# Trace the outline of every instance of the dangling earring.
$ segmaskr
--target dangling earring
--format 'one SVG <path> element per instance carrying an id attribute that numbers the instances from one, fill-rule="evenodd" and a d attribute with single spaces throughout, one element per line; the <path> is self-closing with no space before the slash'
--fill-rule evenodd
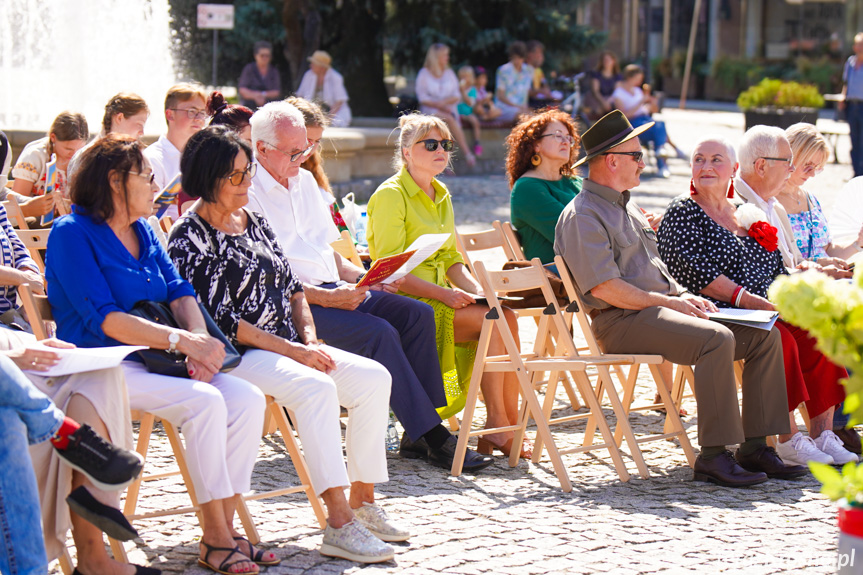
<path id="1" fill-rule="evenodd" d="M 541 156 L 537 153 L 538 154 L 534 154 L 531 158 L 531 164 L 535 167 L 539 166 L 541 163 Z"/>
<path id="2" fill-rule="evenodd" d="M 690 194 L 693 196 L 698 194 L 694 185 L 694 179 L 691 179 L 690 188 Z"/>
<path id="3" fill-rule="evenodd" d="M 727 194 L 727 198 L 729 199 L 733 199 L 735 194 L 735 189 L 733 179 L 730 182 L 729 188 Z"/>

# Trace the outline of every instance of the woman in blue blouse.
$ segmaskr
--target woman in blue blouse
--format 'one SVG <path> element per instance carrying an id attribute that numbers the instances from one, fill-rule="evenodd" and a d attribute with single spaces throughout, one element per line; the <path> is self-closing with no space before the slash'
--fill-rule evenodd
<path id="1" fill-rule="evenodd" d="M 218 372 L 225 356 L 223 345 L 208 334 L 191 285 L 180 277 L 144 217 L 151 213 L 154 191 L 153 172 L 139 142 L 127 136 L 108 135 L 84 152 L 70 186 L 74 213 L 57 221 L 49 238 L 46 273 L 52 309 L 60 338 L 80 346 L 141 345 L 185 354 L 190 379 L 170 377 L 148 372 L 143 364 L 129 359 L 123 363 L 131 408 L 149 412 L 183 429 L 190 473 L 201 510 L 203 527 L 199 563 L 221 573 L 258 573 L 254 560 L 268 563 L 278 561 L 272 553 L 259 552 L 233 529 L 232 519 L 239 494 L 248 491 L 263 422 L 265 403 L 263 393 L 246 381 Z M 128 313 L 140 300 L 166 301 L 183 329 L 175 329 L 149 322 Z"/>

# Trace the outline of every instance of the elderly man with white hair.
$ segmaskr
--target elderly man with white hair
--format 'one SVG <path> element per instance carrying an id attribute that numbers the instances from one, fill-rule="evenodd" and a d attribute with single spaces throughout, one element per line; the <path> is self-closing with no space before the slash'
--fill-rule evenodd
<path id="1" fill-rule="evenodd" d="M 795 170 L 793 152 L 784 130 L 777 127 L 758 125 L 748 129 L 738 146 L 739 166 L 739 175 L 733 180 L 736 197 L 747 203 L 752 203 L 766 213 L 768 222 L 778 229 L 779 248 L 785 267 L 790 270 L 799 269 L 816 269 L 834 277 L 847 277 L 847 272 L 838 268 L 832 262 L 824 265 L 805 259 L 798 249 L 786 210 L 776 198 L 782 190 L 785 182 Z"/>
<path id="2" fill-rule="evenodd" d="M 299 166 L 314 149 L 307 138 L 303 116 L 295 107 L 285 102 L 271 102 L 257 111 L 250 120 L 255 160 L 259 166 L 249 191 L 249 208 L 264 215 L 273 229 L 292 268 L 301 281 L 319 336 L 331 346 L 375 360 L 385 366 L 392 376 L 391 407 L 405 429 L 399 452 L 402 457 L 425 460 L 444 469 L 451 468 L 457 441 L 443 425 L 435 408 L 446 406 L 442 375 L 437 353 L 434 313 L 429 304 L 395 294 L 400 283 L 356 287 L 365 272 L 334 251 L 330 244 L 340 237 L 312 174 Z M 468 450 L 464 459 L 465 472 L 476 472 L 492 464 L 493 458 Z"/>

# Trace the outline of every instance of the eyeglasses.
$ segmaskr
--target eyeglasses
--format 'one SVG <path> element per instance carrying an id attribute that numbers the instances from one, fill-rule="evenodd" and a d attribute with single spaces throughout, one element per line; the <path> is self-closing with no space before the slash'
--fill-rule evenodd
<path id="1" fill-rule="evenodd" d="M 445 152 L 452 152 L 454 148 L 455 144 L 453 140 L 447 139 L 438 140 L 432 139 L 426 139 L 416 142 L 419 144 L 424 144 L 427 151 L 432 152 L 436 151 L 439 144 Z"/>
<path id="2" fill-rule="evenodd" d="M 141 173 L 135 172 L 129 171 L 131 172 L 126 172 L 130 175 L 135 175 L 147 179 L 149 184 L 153 184 L 155 180 L 155 172 L 153 171 L 146 173 Z"/>
<path id="3" fill-rule="evenodd" d="M 207 118 L 210 115 L 205 111 L 199 110 L 195 108 L 187 109 L 172 108 L 168 110 L 171 110 L 180 113 L 180 112 L 184 113 L 188 119 L 195 119 L 199 120 Z"/>
<path id="4" fill-rule="evenodd" d="M 557 132 L 554 133 L 541 135 L 538 139 L 549 137 L 555 137 L 558 141 L 562 143 L 567 143 L 571 148 L 575 143 L 574 137 L 568 134 L 564 134 Z"/>
<path id="5" fill-rule="evenodd" d="M 770 157 L 759 157 L 759 159 L 762 159 L 774 161 L 786 162 L 790 165 L 792 165 L 792 162 L 793 158 Z"/>
<path id="6" fill-rule="evenodd" d="M 643 151 L 635 151 L 631 152 L 606 152 L 601 155 L 623 155 L 630 156 L 638 163 L 642 161 L 643 155 Z"/>
<path id="7" fill-rule="evenodd" d="M 807 163 L 807 164 L 803 166 L 802 171 L 803 173 L 808 175 L 810 174 L 814 176 L 819 174 L 823 172 L 824 170 L 823 166 L 818 168 L 818 164 Z"/>
<path id="8" fill-rule="evenodd" d="M 314 150 L 317 144 L 311 143 L 306 149 L 292 154 L 284 151 L 278 148 L 272 144 L 265 142 L 263 142 L 267 145 L 286 156 L 289 156 L 290 162 L 294 163 L 300 159 L 309 156 Z"/>
<path id="9" fill-rule="evenodd" d="M 249 163 L 245 169 L 231 172 L 227 177 L 231 184 L 235 186 L 240 186 L 248 175 L 250 179 L 255 176 L 257 168 L 257 163 Z"/>

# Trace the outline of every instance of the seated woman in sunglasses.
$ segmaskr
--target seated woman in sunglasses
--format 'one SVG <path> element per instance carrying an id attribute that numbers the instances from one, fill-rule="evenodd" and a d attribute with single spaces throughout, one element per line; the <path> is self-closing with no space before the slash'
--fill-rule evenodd
<path id="1" fill-rule="evenodd" d="M 389 519 L 383 509 L 375 504 L 374 484 L 388 479 L 384 440 L 391 383 L 390 373 L 378 362 L 320 343 L 304 290 L 266 218 L 247 209 L 248 191 L 259 164 L 251 163 L 251 148 L 234 131 L 222 126 L 211 126 L 190 137 L 181 161 L 183 190 L 198 199 L 171 229 L 168 251 L 181 274 L 193 285 L 202 302 L 234 344 L 244 350 L 241 364 L 230 373 L 250 382 L 291 411 L 301 437 L 313 487 L 327 507 L 329 516 L 320 553 L 366 563 L 392 560 L 394 548 L 382 542 L 408 540 L 410 532 Z M 341 448 L 340 404 L 350 410 L 346 436 L 348 463 L 346 470 Z M 344 488 L 350 485 L 350 499 L 345 497 Z"/>
<path id="2" fill-rule="evenodd" d="M 395 155 L 395 164 L 401 170 L 377 189 L 368 204 L 369 225 L 367 230 L 370 254 L 375 259 L 401 253 L 421 235 L 432 233 L 452 234 L 442 248 L 412 271 L 400 286 L 403 293 L 430 304 L 435 312 L 438 349 L 447 394 L 448 406 L 438 411 L 444 419 L 461 410 L 471 373 L 477 340 L 488 305 L 476 303 L 475 294 L 482 294 L 482 288 L 469 272 L 456 248 L 454 214 L 448 189 L 435 178 L 448 167 L 454 146 L 451 133 L 444 121 L 434 116 L 415 114 L 400 118 L 400 134 Z M 481 385 L 488 412 L 486 429 L 516 424 L 518 416 L 518 385 L 513 374 L 488 373 L 483 376 Z M 507 455 L 513 448 L 519 449 L 523 457 L 530 457 L 530 449 L 513 446 L 513 432 L 489 434 L 480 439 L 478 451 L 488 453 L 495 447 Z M 501 338 L 495 334 L 488 353 L 495 355 L 506 353 Z M 507 319 L 514 337 L 518 341 L 517 316 L 507 310 Z"/>

